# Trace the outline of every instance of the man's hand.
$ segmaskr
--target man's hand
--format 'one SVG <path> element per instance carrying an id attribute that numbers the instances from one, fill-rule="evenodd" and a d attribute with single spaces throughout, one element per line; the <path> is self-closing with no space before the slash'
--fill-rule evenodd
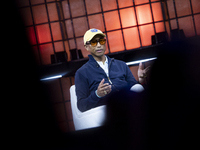
<path id="1" fill-rule="evenodd" d="M 139 64 L 138 73 L 139 83 L 142 83 L 140 84 L 144 83 L 145 79 L 147 76 L 147 72 L 149 71 L 150 67 L 149 65 L 147 68 L 143 69 L 143 67 L 142 63 Z"/>
<path id="2" fill-rule="evenodd" d="M 111 85 L 108 84 L 110 83 L 105 83 L 104 85 L 104 81 L 106 80 L 102 79 L 97 89 L 97 95 L 101 97 L 102 97 L 110 93 L 112 89 L 111 90 Z"/>

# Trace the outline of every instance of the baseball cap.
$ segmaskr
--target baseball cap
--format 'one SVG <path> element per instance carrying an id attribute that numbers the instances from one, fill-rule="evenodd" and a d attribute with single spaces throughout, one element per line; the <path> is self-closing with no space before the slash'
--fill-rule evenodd
<path id="1" fill-rule="evenodd" d="M 87 31 L 86 32 L 84 35 L 83 39 L 84 41 L 84 45 L 86 45 L 86 42 L 91 40 L 95 35 L 99 34 L 105 37 L 107 35 L 103 34 L 103 32 L 97 29 L 93 28 L 94 29 L 90 29 Z"/>

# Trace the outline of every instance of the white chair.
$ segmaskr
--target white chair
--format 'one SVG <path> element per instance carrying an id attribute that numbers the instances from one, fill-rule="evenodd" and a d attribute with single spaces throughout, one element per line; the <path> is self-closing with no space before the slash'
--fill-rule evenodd
<path id="1" fill-rule="evenodd" d="M 77 106 L 77 98 L 75 90 L 75 85 L 72 85 L 70 88 L 70 95 L 71 101 L 72 113 L 75 129 L 75 130 L 79 130 L 91 128 L 102 126 L 104 121 L 105 121 L 106 115 L 106 107 L 105 105 L 94 108 L 84 112 L 79 111 L 78 107 Z"/>
<path id="2" fill-rule="evenodd" d="M 105 120 L 106 116 L 106 107 L 105 105 L 94 108 L 84 112 L 79 111 L 78 107 L 77 106 L 77 98 L 75 90 L 75 85 L 72 85 L 70 88 L 70 94 L 71 104 L 73 120 L 75 128 L 75 130 L 80 130 L 97 127 L 102 126 Z M 130 90 L 136 92 L 142 92 L 144 90 L 143 86 L 139 84 L 134 84 L 136 85 L 132 86 Z"/>

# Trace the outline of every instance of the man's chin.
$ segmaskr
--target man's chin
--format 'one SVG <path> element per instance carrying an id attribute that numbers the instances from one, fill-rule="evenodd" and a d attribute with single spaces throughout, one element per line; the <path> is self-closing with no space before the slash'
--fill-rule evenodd
<path id="1" fill-rule="evenodd" d="M 97 57 L 100 58 L 105 55 L 104 54 L 104 53 L 100 54 L 93 54 L 93 57 Z"/>
<path id="2" fill-rule="evenodd" d="M 95 55 L 99 57 L 100 57 L 104 55 L 104 51 L 100 52 L 96 52 Z"/>

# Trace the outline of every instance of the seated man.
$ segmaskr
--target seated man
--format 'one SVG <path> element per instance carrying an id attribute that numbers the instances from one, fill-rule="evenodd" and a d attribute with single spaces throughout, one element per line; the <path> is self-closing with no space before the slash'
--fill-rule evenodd
<path id="1" fill-rule="evenodd" d="M 80 68 L 77 71 L 75 75 L 75 82 L 77 98 L 77 105 L 79 110 L 83 112 L 95 107 L 106 104 L 106 96 L 111 92 L 118 91 L 123 88 L 128 86 L 129 90 L 133 85 L 138 83 L 132 74 L 129 68 L 125 62 L 118 60 L 109 57 L 104 54 L 106 50 L 106 38 L 105 40 L 106 35 L 101 31 L 97 29 L 89 29 L 85 34 L 83 39 L 85 48 L 92 54 L 87 56 L 89 56 L 89 61 Z M 139 83 L 145 82 L 143 78 L 148 69 L 142 70 L 142 64 L 140 63 L 138 71 Z"/>

